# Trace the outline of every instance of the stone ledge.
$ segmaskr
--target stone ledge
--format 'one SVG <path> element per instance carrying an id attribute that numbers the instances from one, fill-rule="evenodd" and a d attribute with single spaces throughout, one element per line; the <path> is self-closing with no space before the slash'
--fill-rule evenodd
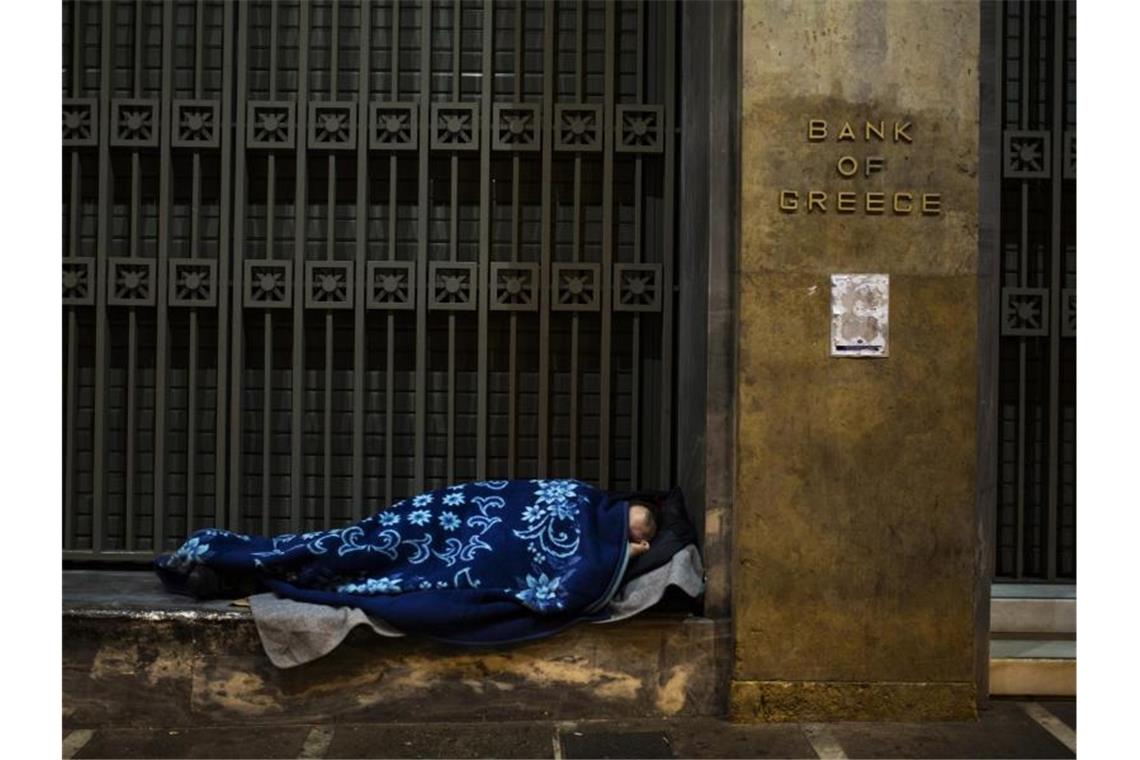
<path id="1" fill-rule="evenodd" d="M 731 720 L 742 722 L 907 721 L 972 720 L 977 718 L 976 691 L 974 684 L 953 682 L 828 682 L 806 681 L 732 681 L 730 688 L 729 713 Z"/>
<path id="2" fill-rule="evenodd" d="M 671 614 L 646 614 L 610 625 L 581 624 L 550 639 L 506 647 L 488 648 L 457 647 L 415 638 L 385 639 L 358 627 L 337 650 L 319 660 L 287 671 L 274 667 L 263 652 L 250 611 L 221 602 L 202 603 L 162 593 L 154 577 L 144 573 L 84 573 L 70 577 L 65 571 L 63 625 L 63 710 L 65 727 L 175 725 L 278 725 L 301 722 L 343 721 L 379 723 L 416 717 L 416 721 L 641 718 L 724 715 L 731 657 L 729 621 Z"/>

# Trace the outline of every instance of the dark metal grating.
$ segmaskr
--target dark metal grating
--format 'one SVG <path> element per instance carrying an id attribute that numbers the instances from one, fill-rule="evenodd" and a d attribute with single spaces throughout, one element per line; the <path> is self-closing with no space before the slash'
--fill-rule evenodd
<path id="1" fill-rule="evenodd" d="M 216 525 L 265 534 L 344 524 L 402 496 L 458 479 L 574 475 L 612 488 L 663 487 L 674 481 L 675 237 L 677 7 L 650 1 L 544 3 L 537 0 L 313 0 L 64 2 L 64 546 L 67 559 L 143 559 L 177 544 L 192 529 Z"/>
<path id="2" fill-rule="evenodd" d="M 995 578 L 1000 581 L 1076 581 L 1076 249 L 1075 226 L 1076 170 L 1076 11 L 1074 2 L 1033 2 L 1003 2 L 999 27 L 1003 141 L 1003 175 L 1001 195 L 999 420 Z"/>

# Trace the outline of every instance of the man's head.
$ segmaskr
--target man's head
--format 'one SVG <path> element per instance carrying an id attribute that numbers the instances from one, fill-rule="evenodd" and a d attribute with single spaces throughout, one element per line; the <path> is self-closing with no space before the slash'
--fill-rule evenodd
<path id="1" fill-rule="evenodd" d="M 656 520 L 651 509 L 644 504 L 637 502 L 632 502 L 629 509 L 629 537 L 631 541 L 652 541 L 656 534 L 657 530 Z"/>

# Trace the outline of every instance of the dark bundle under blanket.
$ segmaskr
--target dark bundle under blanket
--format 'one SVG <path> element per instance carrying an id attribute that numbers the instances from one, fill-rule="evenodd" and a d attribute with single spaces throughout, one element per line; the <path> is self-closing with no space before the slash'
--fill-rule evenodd
<path id="1" fill-rule="evenodd" d="M 511 480 L 458 484 L 405 499 L 359 522 L 334 530 L 264 537 L 213 529 L 199 530 L 176 552 L 156 558 L 156 570 L 169 590 L 200 596 L 240 596 L 265 588 L 297 601 L 358 608 L 404 631 L 458 643 L 497 644 L 547 636 L 580 620 L 605 617 L 603 609 L 623 580 L 628 580 L 628 494 L 611 494 L 575 480 Z M 665 563 L 680 547 L 663 532 L 664 539 L 640 559 L 641 573 Z M 667 495 L 657 494 L 666 517 Z"/>

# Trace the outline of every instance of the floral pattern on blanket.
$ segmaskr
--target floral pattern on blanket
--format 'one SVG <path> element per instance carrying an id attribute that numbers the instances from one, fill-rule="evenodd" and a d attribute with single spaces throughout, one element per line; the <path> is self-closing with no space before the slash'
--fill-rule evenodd
<path id="1" fill-rule="evenodd" d="M 356 523 L 336 529 L 266 537 L 245 535 L 217 529 L 196 531 L 178 550 L 155 560 L 160 569 L 184 575 L 200 562 L 220 569 L 248 569 L 302 588 L 331 592 L 353 598 L 370 598 L 464 589 L 493 590 L 540 614 L 567 610 L 568 584 L 583 563 L 583 518 L 599 508 L 606 494 L 581 481 L 564 479 L 539 479 L 524 481 L 482 481 L 457 484 L 404 499 Z"/>

